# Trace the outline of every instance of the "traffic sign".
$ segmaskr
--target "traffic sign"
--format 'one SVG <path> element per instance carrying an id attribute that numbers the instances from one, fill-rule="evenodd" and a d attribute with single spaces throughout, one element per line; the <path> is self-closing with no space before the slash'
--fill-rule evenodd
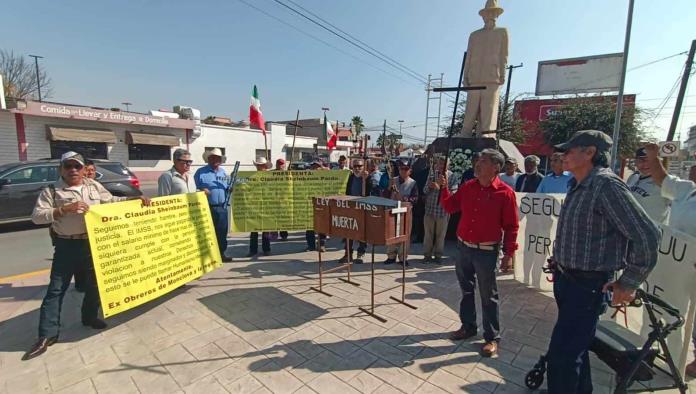
<path id="1" fill-rule="evenodd" d="M 680 149 L 680 141 L 665 141 L 659 143 L 659 153 L 660 157 L 678 157 Z"/>

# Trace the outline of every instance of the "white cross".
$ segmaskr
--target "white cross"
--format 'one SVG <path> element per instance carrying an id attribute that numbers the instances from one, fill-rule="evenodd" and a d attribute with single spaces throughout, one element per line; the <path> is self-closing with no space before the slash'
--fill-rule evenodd
<path id="1" fill-rule="evenodd" d="M 406 213 L 407 211 L 407 207 L 402 207 L 401 205 L 401 201 L 397 201 L 397 208 L 395 208 L 390 211 L 391 213 L 396 215 L 397 216 L 396 221 L 396 237 L 400 237 L 401 218 L 402 214 Z"/>

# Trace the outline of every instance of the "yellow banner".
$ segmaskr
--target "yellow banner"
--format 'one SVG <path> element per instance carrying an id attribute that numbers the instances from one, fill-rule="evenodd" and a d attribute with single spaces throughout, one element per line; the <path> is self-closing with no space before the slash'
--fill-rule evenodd
<path id="1" fill-rule="evenodd" d="M 149 206 L 143 206 L 139 200 L 91 206 L 85 218 L 103 313 L 106 318 L 157 298 L 197 278 L 221 265 L 221 258 L 206 196 L 200 192 L 155 198 Z"/>
<path id="2" fill-rule="evenodd" d="M 347 180 L 351 171 L 339 171 L 319 170 L 317 171 L 285 171 L 239 172 L 232 196 L 231 229 L 235 232 L 272 231 L 284 230 L 288 231 L 313 229 L 313 211 L 311 203 L 311 197 L 345 194 Z"/>

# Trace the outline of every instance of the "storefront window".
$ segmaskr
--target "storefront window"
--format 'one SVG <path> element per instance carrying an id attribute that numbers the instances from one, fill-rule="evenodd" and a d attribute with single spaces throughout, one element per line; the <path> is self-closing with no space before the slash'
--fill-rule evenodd
<path id="1" fill-rule="evenodd" d="M 158 145 L 136 144 L 128 144 L 129 160 L 171 160 L 171 148 L 168 146 Z"/>
<path id="2" fill-rule="evenodd" d="M 55 159 L 59 159 L 61 155 L 69 151 L 73 151 L 82 154 L 85 158 L 94 159 L 108 159 L 108 148 L 106 143 L 88 142 L 66 141 L 50 141 L 51 158 Z"/>

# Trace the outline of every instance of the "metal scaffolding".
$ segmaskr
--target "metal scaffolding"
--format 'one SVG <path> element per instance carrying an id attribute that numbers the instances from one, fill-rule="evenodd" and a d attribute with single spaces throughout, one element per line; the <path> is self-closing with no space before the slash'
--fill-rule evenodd
<path id="1" fill-rule="evenodd" d="M 434 88 L 443 88 L 443 73 L 441 73 L 439 78 L 432 78 L 431 74 L 428 75 L 428 81 L 426 89 L 427 94 L 426 107 L 426 111 L 424 139 L 424 146 L 428 146 L 428 127 L 431 121 L 432 122 L 436 123 L 436 138 L 439 137 L 441 109 L 442 92 L 432 94 Z M 437 116 L 431 116 L 430 104 L 431 100 L 437 101 Z"/>

